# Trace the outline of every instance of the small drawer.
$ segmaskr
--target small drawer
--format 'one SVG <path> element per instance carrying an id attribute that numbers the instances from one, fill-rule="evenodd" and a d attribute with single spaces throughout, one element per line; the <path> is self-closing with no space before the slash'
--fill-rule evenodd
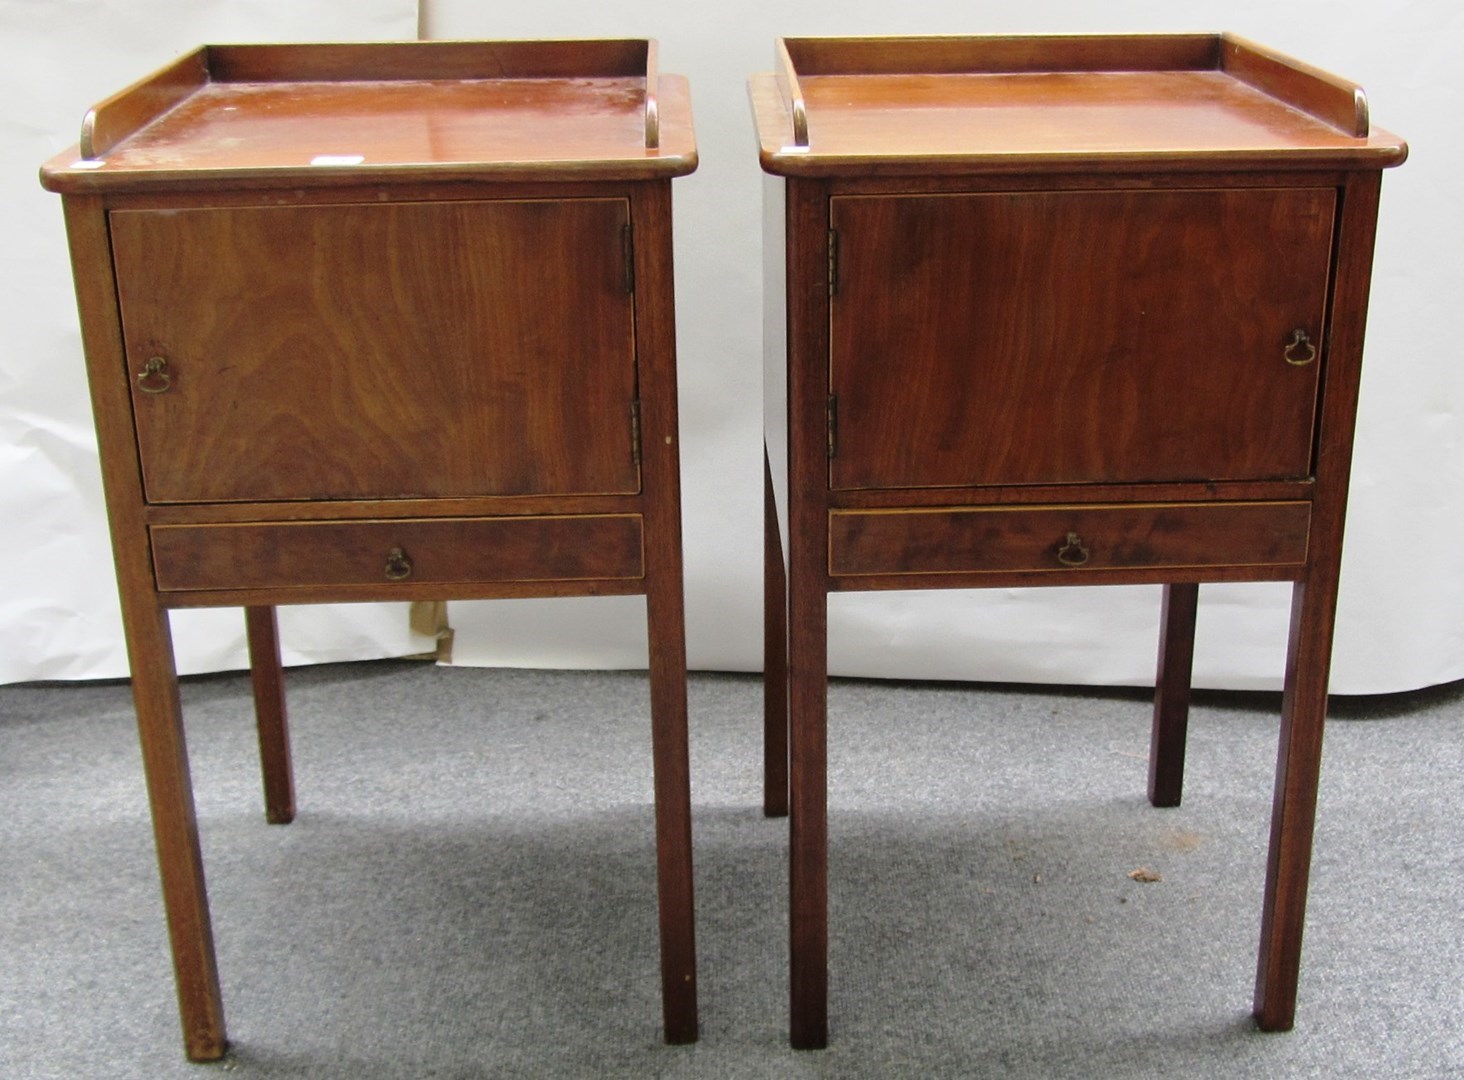
<path id="1" fill-rule="evenodd" d="M 1020 572 L 1199 567 L 1300 565 L 1306 561 L 1311 506 L 1309 502 L 1277 502 L 902 509 L 898 510 L 835 510 L 830 513 L 829 568 L 832 576 Z"/>
<path id="2" fill-rule="evenodd" d="M 153 526 L 151 531 L 154 565 L 159 591 L 169 591 L 381 584 L 495 582 L 642 578 L 644 571 L 641 516 L 632 514 L 607 515 L 301 522 Z"/>

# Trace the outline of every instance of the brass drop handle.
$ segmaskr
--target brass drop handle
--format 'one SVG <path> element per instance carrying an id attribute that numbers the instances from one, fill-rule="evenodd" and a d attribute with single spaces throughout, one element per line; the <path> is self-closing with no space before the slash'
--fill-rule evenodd
<path id="1" fill-rule="evenodd" d="M 139 389 L 148 394 L 160 394 L 168 391 L 171 387 L 171 376 L 168 370 L 168 362 L 164 357 L 154 356 L 146 361 L 143 368 L 136 376 Z"/>
<path id="2" fill-rule="evenodd" d="M 1088 561 L 1090 556 L 1079 535 L 1073 531 L 1069 531 L 1065 541 L 1057 551 L 1057 560 L 1064 565 L 1074 567 L 1083 565 Z"/>
<path id="3" fill-rule="evenodd" d="M 412 574 L 412 565 L 410 559 L 401 547 L 394 547 L 387 553 L 385 568 L 385 575 L 388 580 L 399 581 L 407 579 Z"/>
<path id="4" fill-rule="evenodd" d="M 1305 330 L 1297 328 L 1293 332 L 1292 340 L 1285 346 L 1283 353 L 1285 360 L 1293 366 L 1304 366 L 1314 361 L 1317 355 L 1317 350 L 1315 346 L 1310 340 Z M 1298 352 L 1302 348 L 1305 352 Z"/>

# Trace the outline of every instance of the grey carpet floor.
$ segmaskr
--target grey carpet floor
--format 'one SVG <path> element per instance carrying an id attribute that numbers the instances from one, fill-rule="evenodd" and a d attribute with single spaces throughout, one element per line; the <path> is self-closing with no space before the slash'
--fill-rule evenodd
<path id="1" fill-rule="evenodd" d="M 659 1045 L 647 689 L 643 674 L 467 670 L 391 661 L 289 672 L 300 815 L 289 827 L 264 824 L 246 678 L 223 676 L 186 680 L 183 693 L 232 1051 L 220 1066 L 188 1066 L 183 1058 L 128 690 L 122 684 L 0 687 L 0 1078 L 331 1077 L 1456 1077 L 1464 1074 L 1464 875 L 1458 819 L 1464 793 L 1464 684 L 1392 699 L 1337 701 L 1328 730 L 1297 1029 L 1261 1035 L 1249 1019 L 1279 702 L 1275 695 L 1201 695 L 1192 716 L 1185 805 L 1156 811 L 1143 798 L 1149 708 L 1143 694 L 838 681 L 830 688 L 831 1047 L 797 1054 L 786 1047 L 786 826 L 759 813 L 760 684 L 754 676 L 694 675 L 690 689 L 702 1038 L 691 1048 Z M 1141 866 L 1163 880 L 1132 881 Z"/>

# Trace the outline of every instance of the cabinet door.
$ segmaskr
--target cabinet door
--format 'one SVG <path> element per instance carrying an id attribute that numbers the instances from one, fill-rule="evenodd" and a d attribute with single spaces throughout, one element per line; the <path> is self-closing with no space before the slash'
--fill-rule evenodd
<path id="1" fill-rule="evenodd" d="M 1321 188 L 1021 193 L 834 197 L 830 210 L 837 258 L 831 321 L 831 393 L 837 397 L 837 442 L 830 475 L 835 488 L 1286 478 L 1309 475 L 1336 196 Z M 1286 349 L 1299 329 L 1309 344 Z"/>
<path id="2" fill-rule="evenodd" d="M 635 492 L 640 487 L 632 440 L 632 404 L 636 396 L 635 341 L 626 259 L 627 200 L 581 199 L 113 211 L 111 233 L 147 498 L 156 502 Z"/>

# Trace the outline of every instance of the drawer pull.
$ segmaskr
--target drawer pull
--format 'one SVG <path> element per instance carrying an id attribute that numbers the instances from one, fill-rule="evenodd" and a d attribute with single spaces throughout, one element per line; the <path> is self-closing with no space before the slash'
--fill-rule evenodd
<path id="1" fill-rule="evenodd" d="M 137 385 L 143 392 L 151 394 L 160 394 L 168 391 L 171 386 L 171 376 L 168 370 L 168 362 L 164 357 L 154 356 L 147 360 L 143 368 L 137 375 Z"/>
<path id="2" fill-rule="evenodd" d="M 412 565 L 409 558 L 402 548 L 394 547 L 387 553 L 385 568 L 385 575 L 388 580 L 399 581 L 407 579 L 412 574 Z"/>
<path id="3" fill-rule="evenodd" d="M 1293 333 L 1292 339 L 1286 346 L 1284 350 L 1284 358 L 1290 364 L 1296 366 L 1304 366 L 1310 363 L 1316 358 L 1317 350 L 1303 329 L 1296 329 Z M 1306 352 L 1297 352 L 1303 348 Z"/>
<path id="4" fill-rule="evenodd" d="M 1058 561 L 1064 565 L 1074 567 L 1084 565 L 1089 559 L 1089 553 L 1082 543 L 1081 539 L 1077 533 L 1070 531 L 1067 535 L 1065 542 L 1059 547 L 1057 554 Z"/>

